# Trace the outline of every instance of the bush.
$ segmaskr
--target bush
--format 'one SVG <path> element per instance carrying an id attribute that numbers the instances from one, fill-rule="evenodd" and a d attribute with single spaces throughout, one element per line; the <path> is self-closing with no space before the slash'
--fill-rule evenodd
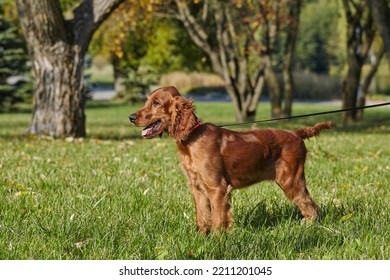
<path id="1" fill-rule="evenodd" d="M 295 99 L 314 100 L 322 100 L 341 99 L 342 93 L 342 79 L 339 77 L 332 77 L 327 75 L 323 75 L 311 73 L 294 73 L 295 91 Z"/>
<path id="2" fill-rule="evenodd" d="M 375 93 L 378 94 L 390 96 L 390 81 L 388 76 L 386 75 L 378 75 L 374 78 L 375 84 Z"/>
<path id="3" fill-rule="evenodd" d="M 341 99 L 342 95 L 342 81 L 341 77 L 332 76 L 312 73 L 295 72 L 297 73 L 293 73 L 295 89 L 294 96 L 294 100 L 328 100 Z M 282 75 L 277 73 L 277 78 L 281 93 L 283 97 L 283 90 Z M 264 89 L 262 96 L 269 97 L 269 90 L 266 85 Z"/>

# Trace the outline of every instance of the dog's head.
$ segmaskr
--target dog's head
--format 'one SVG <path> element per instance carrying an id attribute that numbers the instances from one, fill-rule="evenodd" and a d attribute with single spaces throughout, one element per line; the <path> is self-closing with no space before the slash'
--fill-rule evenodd
<path id="1" fill-rule="evenodd" d="M 192 101 L 181 96 L 177 89 L 173 86 L 160 88 L 152 92 L 145 104 L 142 108 L 129 116 L 130 121 L 137 126 L 145 128 L 142 131 L 142 136 L 149 139 L 161 134 L 166 130 L 169 134 L 169 135 L 177 140 L 186 140 L 192 129 L 197 125 L 198 121 L 194 113 L 194 107 Z"/>

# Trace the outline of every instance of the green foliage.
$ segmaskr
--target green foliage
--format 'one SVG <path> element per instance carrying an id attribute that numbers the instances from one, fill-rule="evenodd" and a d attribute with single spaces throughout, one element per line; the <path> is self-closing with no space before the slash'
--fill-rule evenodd
<path id="1" fill-rule="evenodd" d="M 127 77 L 126 83 L 129 85 L 137 85 L 141 84 L 145 85 L 156 84 L 162 74 L 180 70 L 180 71 L 209 70 L 207 60 L 201 50 L 194 45 L 183 28 L 178 23 L 171 20 L 160 20 L 154 19 L 148 28 L 144 30 L 145 26 L 138 26 L 133 29 L 127 31 L 123 39 L 123 56 L 119 61 L 119 67 L 122 72 L 126 73 Z"/>
<path id="2" fill-rule="evenodd" d="M 155 26 L 146 55 L 142 61 L 144 65 L 151 69 L 156 73 L 160 75 L 166 73 L 174 71 L 194 71 L 201 70 L 206 71 L 210 69 L 207 63 L 206 55 L 197 47 L 194 44 L 183 27 L 176 22 L 171 20 L 155 20 Z"/>
<path id="3" fill-rule="evenodd" d="M 175 71 L 182 71 L 186 72 L 195 71 L 210 71 L 208 60 L 202 50 L 195 46 L 184 29 L 176 22 L 172 20 L 162 20 L 154 19 L 150 24 L 148 32 L 138 28 L 128 31 L 125 37 L 125 43 L 123 49 L 124 56 L 120 61 L 120 69 L 127 74 L 127 78 L 124 82 L 127 86 L 125 97 L 128 95 L 134 96 L 133 91 L 140 92 L 139 87 L 145 87 L 146 85 L 157 84 L 160 78 L 163 74 Z"/>
<path id="4" fill-rule="evenodd" d="M 65 13 L 70 11 L 74 9 L 81 1 L 79 0 L 61 0 L 59 1 L 62 9 Z"/>
<path id="5" fill-rule="evenodd" d="M 337 1 L 315 0 L 305 4 L 302 9 L 300 19 L 300 28 L 296 47 L 295 62 L 298 67 L 304 70 L 325 74 L 329 72 L 330 66 L 333 63 L 337 63 L 336 56 L 337 47 L 341 47 L 333 44 L 338 35 L 337 30 L 338 20 L 341 7 L 339 5 Z M 346 49 L 343 44 L 342 49 Z"/>
<path id="6" fill-rule="evenodd" d="M 27 65 L 28 57 L 25 43 L 22 36 L 17 30 L 17 26 L 13 25 L 13 22 L 7 19 L 4 15 L 2 8 L 0 8 L 0 112 L 10 110 L 15 103 L 25 101 L 29 99 L 31 95 L 32 87 L 31 81 L 29 82 L 28 72 L 29 68 Z"/>
<path id="7" fill-rule="evenodd" d="M 181 25 L 172 19 L 162 19 L 154 15 L 159 5 L 154 1 L 137 1 L 129 0 L 119 7 L 117 11 L 107 20 L 94 37 L 89 50 L 92 55 L 99 55 L 104 57 L 113 64 L 114 72 L 115 88 L 117 92 L 117 98 L 124 100 L 134 100 L 138 98 L 140 92 L 146 91 L 150 84 L 157 84 L 162 74 L 177 70 L 186 71 L 199 70 L 208 71 L 206 56 L 193 43 Z"/>
<path id="8" fill-rule="evenodd" d="M 388 138 L 389 124 L 380 120 L 389 118 L 388 108 L 367 110 L 367 121 L 347 130 L 338 129 L 322 133 L 319 138 L 306 141 L 309 152 L 306 169 L 309 190 L 322 209 L 319 221 L 309 226 L 300 224 L 298 212 L 275 184 L 265 183 L 233 192 L 233 202 L 235 223 L 231 232 L 218 236 L 201 236 L 196 232 L 193 200 L 185 178 L 180 170 L 174 141 L 166 137 L 149 140 L 140 140 L 140 129 L 130 125 L 126 116 L 141 105 L 131 107 L 91 102 L 86 111 L 90 138 L 81 140 L 72 139 L 60 140 L 21 136 L 30 119 L 30 114 L 0 114 L 0 246 L 0 259 L 330 259 L 390 259 L 389 217 L 390 177 Z M 198 115 L 205 121 L 220 123 L 234 122 L 233 111 L 230 103 L 197 103 Z M 270 123 L 266 126 L 289 128 L 301 127 L 327 118 L 323 116 L 291 122 Z M 336 109 L 332 106 L 296 104 L 295 114 Z M 268 117 L 269 107 L 263 103 L 259 109 L 259 118 Z M 339 115 L 327 116 L 337 121 Z"/>

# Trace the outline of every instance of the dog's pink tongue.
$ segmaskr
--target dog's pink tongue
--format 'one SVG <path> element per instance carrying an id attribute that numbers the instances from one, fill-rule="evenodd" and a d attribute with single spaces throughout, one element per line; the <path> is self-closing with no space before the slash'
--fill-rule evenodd
<path id="1" fill-rule="evenodd" d="M 152 128 L 147 128 L 143 129 L 141 134 L 142 136 L 146 136 L 152 132 L 153 128 L 151 127 Z"/>

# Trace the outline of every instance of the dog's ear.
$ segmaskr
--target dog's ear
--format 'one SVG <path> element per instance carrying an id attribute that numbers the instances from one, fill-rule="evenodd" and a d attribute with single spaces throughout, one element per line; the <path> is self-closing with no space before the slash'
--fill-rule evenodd
<path id="1" fill-rule="evenodd" d="M 171 123 L 169 129 L 169 135 L 175 139 L 175 140 L 184 141 L 187 139 L 192 129 L 196 123 L 195 111 L 192 100 L 187 99 L 181 96 L 174 96 L 171 101 L 171 105 L 169 111 L 171 118 Z"/>

